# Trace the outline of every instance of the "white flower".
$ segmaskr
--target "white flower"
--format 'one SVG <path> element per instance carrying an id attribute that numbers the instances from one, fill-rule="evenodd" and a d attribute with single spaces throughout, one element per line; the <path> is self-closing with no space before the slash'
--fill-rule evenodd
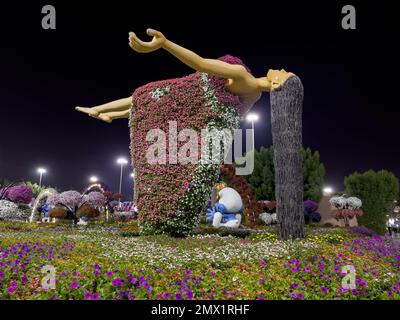
<path id="1" fill-rule="evenodd" d="M 170 87 L 168 86 L 164 86 L 166 87 L 158 88 L 157 88 L 151 91 L 150 93 L 153 99 L 157 100 L 157 101 L 159 100 L 170 91 Z"/>
<path id="2" fill-rule="evenodd" d="M 358 209 L 362 206 L 362 202 L 359 198 L 355 197 L 350 197 L 348 198 L 347 199 L 347 204 L 350 209 Z"/>
<path id="3" fill-rule="evenodd" d="M 334 197 L 333 197 L 329 200 L 330 204 L 336 208 L 337 209 L 342 209 L 346 208 L 347 204 L 347 199 L 343 196 L 336 196 Z"/>
<path id="4" fill-rule="evenodd" d="M 0 200 L 0 218 L 6 220 L 21 220 L 23 221 L 27 220 L 30 216 L 31 212 L 31 208 L 27 205 L 22 205 L 24 204 L 19 205 L 10 201 L 6 200 Z"/>

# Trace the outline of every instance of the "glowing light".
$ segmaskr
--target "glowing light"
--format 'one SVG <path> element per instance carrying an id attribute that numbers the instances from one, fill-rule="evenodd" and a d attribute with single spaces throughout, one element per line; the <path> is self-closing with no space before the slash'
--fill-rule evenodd
<path id="1" fill-rule="evenodd" d="M 98 178 L 95 176 L 91 176 L 89 180 L 91 180 L 89 181 L 93 183 L 98 182 Z"/>
<path id="2" fill-rule="evenodd" d="M 250 122 L 256 121 L 260 118 L 259 117 L 257 114 L 251 113 L 247 115 L 246 118 L 247 121 L 252 121 Z"/>
<path id="3" fill-rule="evenodd" d="M 37 171 L 39 174 L 44 174 L 48 171 L 44 168 L 38 168 Z"/>
<path id="4" fill-rule="evenodd" d="M 136 174 L 132 173 L 129 175 L 133 178 L 136 176 L 134 175 Z"/>
<path id="5" fill-rule="evenodd" d="M 326 186 L 328 187 L 324 187 L 323 189 L 323 193 L 326 195 L 331 195 L 334 191 L 332 187 Z"/>
<path id="6" fill-rule="evenodd" d="M 128 164 L 128 161 L 124 158 L 118 158 L 117 161 L 118 164 L 123 165 Z"/>
<path id="7" fill-rule="evenodd" d="M 126 159 L 121 157 L 117 159 L 117 162 L 120 166 L 120 176 L 119 189 L 119 193 L 122 193 L 122 183 L 123 169 L 124 165 L 128 164 L 128 161 Z"/>

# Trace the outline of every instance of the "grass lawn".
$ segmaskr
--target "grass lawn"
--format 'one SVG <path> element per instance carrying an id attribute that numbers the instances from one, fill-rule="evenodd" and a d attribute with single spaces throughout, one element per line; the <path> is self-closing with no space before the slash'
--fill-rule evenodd
<path id="1" fill-rule="evenodd" d="M 178 239 L 165 236 L 137 236 L 137 227 L 135 223 L 108 224 L 99 222 L 88 226 L 71 226 L 64 224 L 44 224 L 16 222 L 0 222 L 0 299 L 235 299 L 399 299 L 400 273 L 400 243 L 388 237 L 366 237 L 337 228 L 307 227 L 308 237 L 301 241 L 278 241 L 274 229 L 270 228 L 267 232 L 242 233 L 239 237 L 208 234 L 209 229 L 202 228 L 198 234 L 191 237 Z M 44 266 L 52 266 L 55 280 L 55 289 L 49 281 L 42 281 L 46 274 L 41 272 Z M 355 273 L 354 287 L 349 287 L 352 269 Z"/>

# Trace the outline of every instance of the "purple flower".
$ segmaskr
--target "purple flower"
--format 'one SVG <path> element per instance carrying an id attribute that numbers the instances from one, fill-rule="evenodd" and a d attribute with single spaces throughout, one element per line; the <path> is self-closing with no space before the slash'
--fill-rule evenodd
<path id="1" fill-rule="evenodd" d="M 333 269 L 334 272 L 337 273 L 340 271 L 340 268 L 337 266 L 336 265 Z"/>
<path id="2" fill-rule="evenodd" d="M 323 287 L 322 285 L 321 290 L 325 295 L 327 292 L 327 288 L 324 286 Z"/>
<path id="3" fill-rule="evenodd" d="M 393 297 L 393 293 L 391 291 L 387 291 L 387 296 L 389 297 Z"/>
<path id="4" fill-rule="evenodd" d="M 298 295 L 294 292 L 293 291 L 290 295 L 291 298 L 296 298 L 297 296 Z"/>
<path id="5" fill-rule="evenodd" d="M 259 283 L 265 283 L 266 279 L 265 278 L 261 278 L 259 281 Z"/>
<path id="6" fill-rule="evenodd" d="M 111 277 L 113 274 L 113 272 L 109 271 L 111 272 L 108 272 L 106 273 L 107 277 Z"/>
<path id="7" fill-rule="evenodd" d="M 265 266 L 267 263 L 265 259 L 263 259 L 260 263 L 261 266 Z"/>
<path id="8" fill-rule="evenodd" d="M 71 288 L 75 289 L 79 287 L 79 284 L 78 283 L 74 281 L 74 283 L 73 281 L 70 285 Z"/>
<path id="9" fill-rule="evenodd" d="M 164 293 L 164 295 L 163 295 L 165 299 L 169 299 L 171 297 L 171 293 L 167 292 L 168 293 Z"/>
<path id="10" fill-rule="evenodd" d="M 290 287 L 288 288 L 293 289 L 294 289 L 298 288 L 298 284 L 296 283 L 292 283 Z"/>
<path id="11" fill-rule="evenodd" d="M 399 290 L 398 291 L 398 286 L 394 285 L 391 287 L 394 292 L 398 292 Z"/>
<path id="12" fill-rule="evenodd" d="M 33 195 L 32 189 L 28 186 L 24 185 L 20 185 L 20 186 L 11 187 L 7 192 L 7 198 L 11 201 L 17 203 L 21 203 L 28 204 L 31 202 Z"/>
<path id="13" fill-rule="evenodd" d="M 189 290 L 187 291 L 186 292 L 186 296 L 189 300 L 193 299 L 193 292 Z"/>
<path id="14" fill-rule="evenodd" d="M 116 287 L 122 287 L 124 283 L 122 282 L 124 281 L 118 278 L 116 278 L 112 281 L 112 285 Z"/>
<path id="15" fill-rule="evenodd" d="M 7 293 L 14 293 L 15 292 L 15 288 L 14 287 L 10 287 L 7 289 Z"/>
<path id="16" fill-rule="evenodd" d="M 97 292 L 96 292 L 92 294 L 88 292 L 86 293 L 85 293 L 84 297 L 86 298 L 84 299 L 91 300 L 99 300 L 99 296 Z"/>
<path id="17" fill-rule="evenodd" d="M 177 300 L 181 300 L 182 299 L 182 295 L 181 292 L 177 292 L 175 295 L 175 299 Z"/>

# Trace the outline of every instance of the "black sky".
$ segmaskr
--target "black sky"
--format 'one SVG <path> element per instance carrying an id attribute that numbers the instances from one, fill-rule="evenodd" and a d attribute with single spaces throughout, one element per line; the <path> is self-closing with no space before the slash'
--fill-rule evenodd
<path id="1" fill-rule="evenodd" d="M 398 61 L 394 23 L 389 17 L 387 4 L 354 4 L 357 10 L 357 30 L 343 30 L 341 26 L 341 7 L 348 2 L 332 1 L 309 2 L 297 1 L 295 5 L 284 2 L 276 3 L 243 1 L 236 2 L 163 2 L 151 1 L 112 2 L 101 4 L 97 2 L 31 2 L 0 6 L 0 178 L 37 180 L 36 168 L 40 165 L 47 167 L 49 172 L 44 183 L 64 188 L 82 189 L 90 175 L 96 174 L 116 190 L 118 185 L 118 167 L 114 162 L 119 155 L 129 156 L 129 132 L 127 121 L 122 120 L 109 124 L 94 120 L 74 111 L 75 105 L 92 106 L 130 95 L 136 87 L 152 81 L 187 75 L 191 70 L 164 51 L 138 55 L 127 46 L 128 32 L 133 30 L 144 39 L 147 26 L 162 31 L 169 39 L 190 49 L 205 57 L 215 58 L 228 53 L 242 58 L 256 76 L 263 76 L 269 68 L 284 68 L 299 75 L 305 87 L 303 144 L 319 152 L 327 170 L 326 183 L 342 189 L 344 176 L 356 171 L 387 168 L 400 177 L 399 120 L 398 81 L 392 81 Z M 256 146 L 271 145 L 269 97 L 265 94 L 253 109 L 262 117 L 256 125 Z M 41 7 L 46 4 L 53 4 L 57 11 L 57 30 L 43 30 L 41 26 Z M 126 169 L 124 189 L 126 194 L 132 185 Z M 244 122 L 242 128 L 249 128 Z"/>

